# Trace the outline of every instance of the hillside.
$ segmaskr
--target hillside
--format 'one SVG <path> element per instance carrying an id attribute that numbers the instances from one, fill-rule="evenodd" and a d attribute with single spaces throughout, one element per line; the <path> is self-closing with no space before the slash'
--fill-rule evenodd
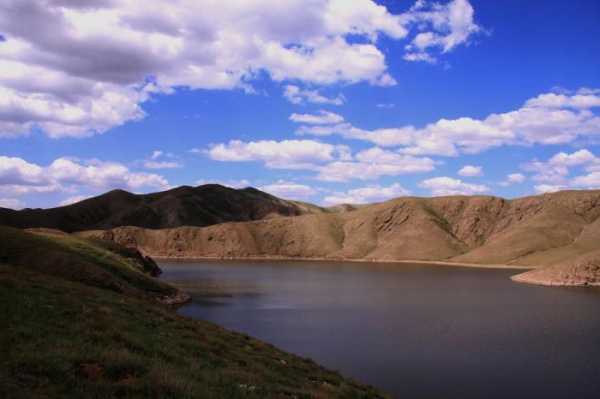
<path id="1" fill-rule="evenodd" d="M 563 261 L 549 267 L 534 270 L 519 274 L 511 278 L 518 282 L 551 286 L 593 286 L 600 287 L 600 249 L 574 258 L 566 261 Z"/>
<path id="2" fill-rule="evenodd" d="M 459 196 L 428 198 L 405 197 L 378 204 L 361 207 L 351 212 L 310 214 L 292 218 L 280 218 L 241 223 L 227 223 L 204 227 L 180 227 L 171 229 L 151 230 L 132 227 L 122 227 L 106 231 L 92 231 L 80 233 L 85 236 L 100 237 L 138 248 L 144 253 L 161 257 L 260 257 L 319 258 L 392 261 L 403 260 L 430 260 L 462 263 L 520 265 L 536 267 L 550 265 L 600 248 L 600 191 L 566 191 L 511 200 L 488 196 Z"/>
<path id="3" fill-rule="evenodd" d="M 213 184 L 195 187 L 183 186 L 166 191 L 143 195 L 137 195 L 121 190 L 116 190 L 66 206 L 48 209 L 27 209 L 16 211 L 0 207 L 0 225 L 4 225 L 21 228 L 41 227 L 57 229 L 68 232 L 95 229 L 106 229 L 128 225 L 149 228 L 164 228 L 184 226 L 204 226 L 233 221 L 249 221 L 281 216 L 293 216 L 311 213 L 326 212 L 326 209 L 309 204 L 281 199 L 253 188 L 235 189 Z"/>
<path id="4" fill-rule="evenodd" d="M 231 332 L 210 323 L 178 316 L 172 307 L 163 305 L 173 298 L 185 299 L 176 289 L 149 276 L 152 269 L 148 259 L 140 260 L 136 253 L 113 244 L 79 238 L 55 231 L 26 232 L 0 226 L 0 315 L 2 322 L 0 333 L 0 397 L 5 398 L 255 398 L 383 398 L 375 389 L 344 378 L 337 373 L 324 369 L 312 361 L 286 353 L 246 335 Z"/>
<path id="5" fill-rule="evenodd" d="M 8 264 L 16 268 L 87 285 L 135 297 L 152 300 L 169 302 L 174 298 L 186 296 L 172 287 L 151 277 L 160 274 L 160 268 L 150 259 L 142 256 L 138 251 L 100 240 L 79 238 L 59 231 L 43 229 L 28 232 L 13 228 L 0 226 L 0 264 Z"/>

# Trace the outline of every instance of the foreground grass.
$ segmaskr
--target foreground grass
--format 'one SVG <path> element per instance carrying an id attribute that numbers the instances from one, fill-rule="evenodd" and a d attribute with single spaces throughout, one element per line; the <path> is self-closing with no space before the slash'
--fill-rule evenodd
<path id="1" fill-rule="evenodd" d="M 0 228 L 2 243 L 0 250 L 0 398 L 377 398 L 381 396 L 374 388 L 361 385 L 323 368 L 311 361 L 281 351 L 270 345 L 241 334 L 228 331 L 208 322 L 196 321 L 177 315 L 174 310 L 156 302 L 151 295 L 168 293 L 174 289 L 145 275 L 117 254 L 105 252 L 102 245 L 66 237 L 40 236 Z"/>
<path id="2" fill-rule="evenodd" d="M 16 267 L 54 276 L 88 285 L 106 289 L 125 294 L 149 298 L 171 295 L 177 292 L 174 288 L 145 274 L 144 265 L 119 253 L 125 248 L 117 248 L 114 244 L 81 238 L 66 234 L 44 233 L 32 234 L 19 229 L 0 226 L 0 263 L 10 264 Z"/>

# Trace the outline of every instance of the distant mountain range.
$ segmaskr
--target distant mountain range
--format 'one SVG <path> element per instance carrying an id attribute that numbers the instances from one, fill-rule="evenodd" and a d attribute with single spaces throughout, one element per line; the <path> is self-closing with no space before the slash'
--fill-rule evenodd
<path id="1" fill-rule="evenodd" d="M 257 220 L 279 216 L 294 216 L 310 213 L 328 212 L 327 209 L 300 202 L 284 200 L 253 188 L 234 189 L 215 184 L 210 184 L 197 187 L 183 186 L 167 191 L 143 195 L 137 195 L 121 190 L 116 190 L 66 206 L 48 209 L 26 209 L 18 211 L 0 208 L 0 225 L 5 225 L 22 228 L 41 227 L 58 229 L 67 232 L 97 229 L 108 229 L 121 226 L 134 226 L 154 229 L 184 226 L 207 226 L 224 222 Z"/>
<path id="2" fill-rule="evenodd" d="M 238 190 L 216 185 L 182 187 L 156 194 L 136 195 L 122 191 L 115 191 L 62 208 L 15 211 L 0 209 L 0 223 L 16 227 L 46 227 L 69 231 L 80 231 L 79 235 L 103 238 L 134 247 L 151 256 L 165 257 L 269 258 L 326 259 L 376 261 L 439 261 L 468 264 L 486 264 L 539 267 L 557 265 L 550 274 L 536 274 L 536 283 L 568 281 L 572 285 L 600 284 L 600 268 L 594 269 L 596 257 L 589 255 L 600 251 L 600 191 L 566 191 L 511 200 L 490 196 L 455 196 L 430 198 L 402 197 L 381 203 L 358 207 L 348 206 L 324 208 L 309 204 L 281 199 L 252 188 Z M 568 263 L 569 278 L 550 280 L 560 274 L 562 263 Z M 575 259 L 585 255 L 586 271 L 582 271 Z"/>

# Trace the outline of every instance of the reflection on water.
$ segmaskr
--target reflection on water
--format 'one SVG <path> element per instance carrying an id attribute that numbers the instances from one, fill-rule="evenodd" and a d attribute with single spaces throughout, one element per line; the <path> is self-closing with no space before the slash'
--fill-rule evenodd
<path id="1" fill-rule="evenodd" d="M 194 263 L 162 263 L 163 278 L 192 293 L 193 302 L 180 309 L 181 314 L 208 320 L 272 343 L 285 350 L 311 358 L 328 367 L 381 388 L 397 397 L 420 398 L 538 398 L 600 398 L 600 292 L 586 289 L 552 288 L 515 284 L 508 277 L 518 271 L 437 266 L 314 262 L 198 262 Z"/>

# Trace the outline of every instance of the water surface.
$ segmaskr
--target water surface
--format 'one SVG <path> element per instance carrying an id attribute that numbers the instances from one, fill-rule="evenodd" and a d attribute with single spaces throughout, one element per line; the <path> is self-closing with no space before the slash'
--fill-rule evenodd
<path id="1" fill-rule="evenodd" d="M 246 333 L 293 353 L 313 359 L 324 366 L 378 387 L 399 398 L 600 398 L 600 291 L 589 289 L 539 287 L 514 283 L 509 278 L 516 270 L 479 269 L 443 266 L 335 263 L 329 262 L 240 262 L 161 263 L 163 278 L 192 293 L 193 301 L 179 310 L 181 314 L 214 322 L 227 328 Z"/>

